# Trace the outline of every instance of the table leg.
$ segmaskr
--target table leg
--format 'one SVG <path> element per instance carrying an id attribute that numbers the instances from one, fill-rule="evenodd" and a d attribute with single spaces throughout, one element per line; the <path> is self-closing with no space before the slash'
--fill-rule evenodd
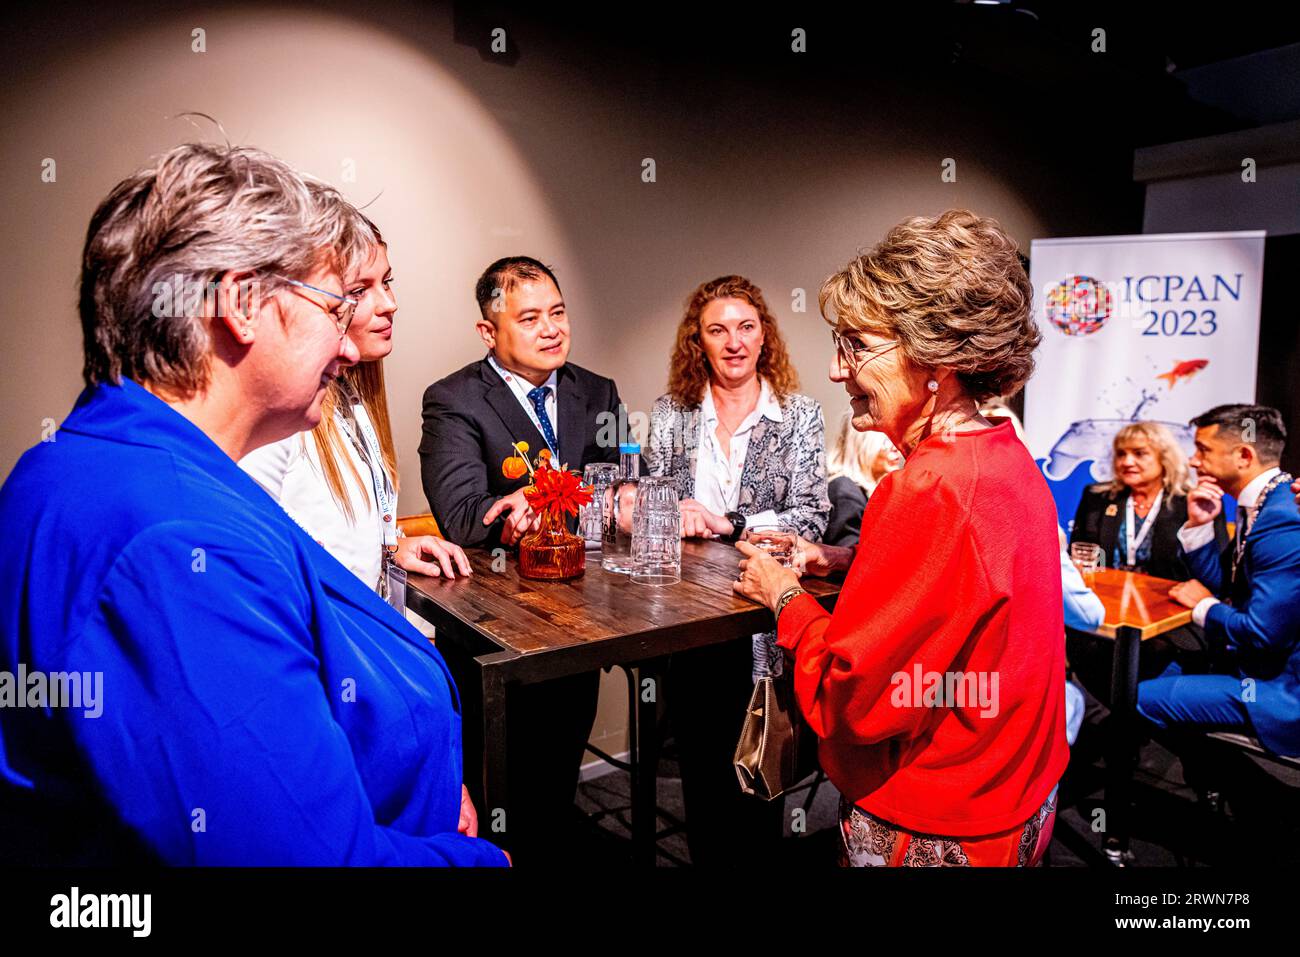
<path id="1" fill-rule="evenodd" d="M 481 671 L 482 758 L 483 762 L 483 809 L 480 813 L 480 835 L 509 846 L 510 822 L 507 803 L 507 754 L 506 685 L 501 667 L 483 664 Z"/>
<path id="2" fill-rule="evenodd" d="M 1137 760 L 1137 692 L 1141 639 L 1139 630 L 1128 626 L 1121 626 L 1116 629 L 1111 686 L 1111 703 L 1114 727 L 1109 742 L 1105 791 L 1106 823 L 1106 855 L 1112 864 L 1123 867 L 1134 859 L 1129 846 L 1131 823 L 1131 798 L 1132 780 Z"/>
<path id="3" fill-rule="evenodd" d="M 635 706 L 628 711 L 633 723 L 629 730 L 632 758 L 632 819 L 633 861 L 638 866 L 654 867 L 657 855 L 658 811 L 657 804 L 657 773 L 660 751 L 657 716 L 657 702 L 663 686 L 661 670 L 652 663 L 643 663 L 634 669 L 635 679 L 629 683 L 629 693 L 635 695 Z M 652 693 L 647 692 L 646 679 L 652 681 Z"/>

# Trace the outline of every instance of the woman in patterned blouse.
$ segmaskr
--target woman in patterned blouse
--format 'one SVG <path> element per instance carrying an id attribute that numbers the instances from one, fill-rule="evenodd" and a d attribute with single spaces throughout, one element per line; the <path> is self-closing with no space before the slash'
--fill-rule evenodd
<path id="1" fill-rule="evenodd" d="M 736 540 L 746 527 L 779 523 L 791 525 L 805 539 L 820 541 L 829 515 L 822 411 L 817 401 L 796 392 L 798 381 L 774 318 L 755 284 L 740 276 L 726 276 L 702 284 L 689 296 L 670 364 L 669 391 L 654 403 L 647 461 L 651 475 L 674 477 L 681 501 L 683 536 Z M 782 657 L 771 633 L 674 655 L 669 668 L 668 692 L 683 781 L 689 849 L 693 863 L 734 865 L 763 856 L 780 836 L 780 804 L 766 805 L 744 796 L 737 785 L 732 760 L 740 722 L 756 676 L 780 671 Z"/>

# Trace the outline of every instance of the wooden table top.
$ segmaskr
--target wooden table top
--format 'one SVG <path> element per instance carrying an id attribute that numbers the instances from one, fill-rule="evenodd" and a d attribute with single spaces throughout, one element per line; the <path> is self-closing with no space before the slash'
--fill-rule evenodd
<path id="1" fill-rule="evenodd" d="M 1191 610 L 1168 597 L 1168 591 L 1176 582 L 1136 572 L 1111 569 L 1100 569 L 1087 584 L 1101 600 L 1106 612 L 1103 625 L 1097 630 L 1098 634 L 1113 637 L 1119 626 L 1126 625 L 1138 629 L 1142 639 L 1153 637 L 1187 624 L 1191 621 Z"/>
<path id="2" fill-rule="evenodd" d="M 475 574 L 453 580 L 409 574 L 407 585 L 505 650 L 525 655 L 640 634 L 652 634 L 711 621 L 729 621 L 739 616 L 751 617 L 754 632 L 772 628 L 771 612 L 732 592 L 742 554 L 732 546 L 715 541 L 689 540 L 682 542 L 682 581 L 665 587 L 635 584 L 629 576 L 603 570 L 598 555 L 589 554 L 584 575 L 567 582 L 533 581 L 519 576 L 517 551 L 508 552 L 504 571 L 494 571 L 492 553 L 482 549 L 466 550 Z M 802 585 L 818 599 L 836 595 L 840 584 L 810 577 Z"/>

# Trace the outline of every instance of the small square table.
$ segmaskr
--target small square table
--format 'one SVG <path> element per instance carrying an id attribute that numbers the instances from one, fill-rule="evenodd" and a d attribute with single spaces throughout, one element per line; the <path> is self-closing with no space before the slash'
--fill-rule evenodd
<path id="1" fill-rule="evenodd" d="M 496 809 L 506 809 L 506 700 L 513 687 L 615 666 L 655 672 L 655 661 L 671 654 L 772 630 L 772 612 L 732 591 L 742 554 L 731 545 L 714 541 L 688 540 L 682 542 L 682 581 L 668 586 L 647 586 L 601 567 L 599 553 L 588 553 L 584 575 L 565 582 L 534 581 L 520 577 L 516 552 L 504 550 L 467 550 L 474 575 L 452 580 L 409 574 L 406 606 L 436 627 L 436 644 L 456 676 L 463 695 L 474 701 L 475 721 L 465 721 L 466 782 L 476 780 L 469 766 L 481 759 L 481 791 L 470 785 L 487 821 Z M 628 724 L 633 773 L 632 793 L 633 852 L 637 863 L 654 865 L 657 824 L 655 801 L 657 750 L 654 696 L 639 695 Z M 809 576 L 802 584 L 824 607 L 832 608 L 841 586 L 834 582 Z M 737 734 L 744 716 L 737 710 Z"/>

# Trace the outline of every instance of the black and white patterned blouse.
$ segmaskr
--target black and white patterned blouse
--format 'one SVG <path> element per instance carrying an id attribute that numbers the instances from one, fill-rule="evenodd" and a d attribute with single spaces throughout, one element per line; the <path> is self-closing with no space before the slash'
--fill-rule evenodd
<path id="1" fill-rule="evenodd" d="M 825 459 L 825 427 L 820 405 L 811 397 L 795 393 L 781 400 L 782 418 L 779 423 L 761 417 L 750 435 L 742 472 L 737 511 L 747 515 L 770 509 L 776 512 L 779 520 L 794 526 L 805 539 L 819 542 L 827 527 L 830 510 Z M 700 440 L 700 404 L 685 406 L 665 394 L 653 403 L 646 461 L 650 475 L 674 477 L 680 499 L 695 498 L 695 472 Z M 782 653 L 775 643 L 775 632 L 754 636 L 754 678 L 782 673 Z"/>

